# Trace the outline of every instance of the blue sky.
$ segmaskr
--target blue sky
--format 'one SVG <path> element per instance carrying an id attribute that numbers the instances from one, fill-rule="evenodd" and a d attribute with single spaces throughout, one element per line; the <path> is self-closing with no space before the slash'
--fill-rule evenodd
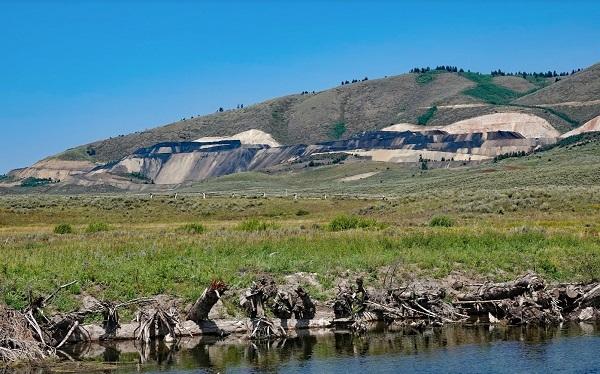
<path id="1" fill-rule="evenodd" d="M 337 85 L 341 80 L 367 76 L 373 78 L 403 73 L 414 66 L 455 65 L 476 71 L 505 70 L 570 70 L 600 62 L 600 1 L 434 1 L 430 2 L 354 1 L 248 1 L 238 2 L 164 1 L 0 1 L 0 173 L 29 164 L 70 147 L 100 139 L 166 124 L 184 117 L 214 112 L 218 107 L 234 107 L 240 103 L 247 105 L 281 95 L 307 90 L 319 90 Z"/>

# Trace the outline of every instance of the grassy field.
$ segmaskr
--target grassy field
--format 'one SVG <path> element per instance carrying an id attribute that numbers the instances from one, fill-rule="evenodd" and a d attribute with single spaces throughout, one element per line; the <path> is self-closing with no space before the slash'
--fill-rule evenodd
<path id="1" fill-rule="evenodd" d="M 48 292 L 58 285 L 73 280 L 80 281 L 59 296 L 55 304 L 61 311 L 75 307 L 84 295 L 117 300 L 157 294 L 176 295 L 186 302 L 196 298 L 211 279 L 221 278 L 238 290 L 246 286 L 261 273 L 271 273 L 283 283 L 288 276 L 301 272 L 312 274 L 305 286 L 321 301 L 331 297 L 338 281 L 361 273 L 372 286 L 380 283 L 389 266 L 397 266 L 399 280 L 417 276 L 442 278 L 455 271 L 473 278 L 508 279 L 528 270 L 535 270 L 550 280 L 587 281 L 600 279 L 600 146 L 594 140 L 583 145 L 565 143 L 546 152 L 477 166 L 420 171 L 417 165 L 403 166 L 366 162 L 351 163 L 334 168 L 321 167 L 274 175 L 250 173 L 228 176 L 195 185 L 178 194 L 103 195 L 93 196 L 29 195 L 0 197 L 0 299 L 14 307 L 25 306 L 29 293 Z M 369 171 L 378 173 L 368 178 L 344 183 L 339 179 Z M 206 199 L 194 192 L 220 191 L 220 198 L 210 193 Z M 235 197 L 222 196 L 235 191 Z"/>

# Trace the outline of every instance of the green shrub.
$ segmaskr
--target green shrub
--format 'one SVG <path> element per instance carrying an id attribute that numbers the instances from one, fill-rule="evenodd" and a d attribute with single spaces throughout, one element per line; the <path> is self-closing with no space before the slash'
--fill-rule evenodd
<path id="1" fill-rule="evenodd" d="M 448 216 L 442 215 L 438 215 L 440 216 L 436 216 L 432 217 L 429 223 L 429 226 L 434 227 L 451 227 L 455 224 L 452 218 Z"/>
<path id="2" fill-rule="evenodd" d="M 96 223 L 91 223 L 87 226 L 86 231 L 88 233 L 94 233 L 99 232 L 106 231 L 110 230 L 110 226 L 107 224 L 103 222 L 94 222 Z"/>
<path id="3" fill-rule="evenodd" d="M 278 227 L 275 223 L 262 221 L 257 219 L 251 219 L 240 222 L 235 228 L 240 231 L 254 232 L 257 231 L 264 231 L 270 229 L 275 229 Z"/>
<path id="4" fill-rule="evenodd" d="M 473 87 L 467 89 L 462 92 L 465 94 L 480 99 L 489 103 L 498 105 L 507 104 L 511 101 L 523 95 L 523 94 L 495 84 L 491 75 L 474 73 L 461 73 L 461 75 L 478 84 Z"/>
<path id="5" fill-rule="evenodd" d="M 54 233 L 59 234 L 68 234 L 73 233 L 73 229 L 72 229 L 71 225 L 67 224 L 58 224 L 54 229 Z"/>
<path id="6" fill-rule="evenodd" d="M 199 234 L 203 233 L 207 230 L 206 229 L 202 224 L 196 223 L 192 223 L 184 225 L 178 229 L 181 231 L 190 234 Z"/>
<path id="7" fill-rule="evenodd" d="M 305 210 L 301 209 L 300 209 L 296 212 L 296 216 L 304 216 L 309 215 L 309 212 Z"/>
<path id="8" fill-rule="evenodd" d="M 432 106 L 420 116 L 417 119 L 418 126 L 419 125 L 423 125 L 423 126 L 427 124 L 435 114 L 437 111 L 437 106 Z"/>
<path id="9" fill-rule="evenodd" d="M 333 123 L 331 130 L 331 134 L 330 132 L 331 137 L 335 139 L 339 139 L 347 130 L 346 125 L 344 122 L 338 122 L 334 124 Z"/>
<path id="10" fill-rule="evenodd" d="M 422 73 L 418 75 L 415 79 L 418 84 L 423 85 L 424 85 L 431 82 L 435 79 L 435 76 L 440 73 L 437 71 L 427 71 L 429 72 Z"/>
<path id="11" fill-rule="evenodd" d="M 50 178 L 38 178 L 31 177 L 24 179 L 21 183 L 21 187 L 34 187 L 46 185 L 50 184 L 55 182 Z"/>
<path id="12" fill-rule="evenodd" d="M 383 228 L 384 225 L 380 223 L 373 219 L 369 219 L 357 216 L 339 215 L 332 220 L 328 225 L 328 228 L 332 231 L 340 231 L 353 229 L 366 228 L 372 228 L 376 229 Z"/>

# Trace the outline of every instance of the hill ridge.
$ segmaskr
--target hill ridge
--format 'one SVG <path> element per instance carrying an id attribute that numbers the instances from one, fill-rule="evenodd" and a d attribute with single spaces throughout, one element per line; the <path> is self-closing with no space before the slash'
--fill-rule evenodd
<path id="1" fill-rule="evenodd" d="M 67 150 L 48 159 L 85 161 L 104 163 L 118 160 L 140 148 L 164 141 L 189 141 L 204 137 L 225 137 L 253 129 L 259 130 L 271 135 L 279 144 L 311 144 L 371 130 L 378 130 L 397 123 L 411 123 L 437 127 L 480 116 L 503 112 L 517 112 L 539 116 L 562 133 L 569 131 L 600 114 L 600 64 L 596 64 L 571 76 L 563 77 L 557 82 L 546 80 L 531 89 L 533 83 L 519 76 L 495 77 L 486 74 L 439 71 L 430 71 L 423 73 L 410 73 L 342 85 L 314 93 L 290 94 L 238 109 L 233 109 L 182 120 L 147 130 L 101 140 Z M 562 101 L 555 100 L 556 91 L 567 86 L 569 92 Z M 587 103 L 588 105 L 569 105 L 570 101 Z"/>

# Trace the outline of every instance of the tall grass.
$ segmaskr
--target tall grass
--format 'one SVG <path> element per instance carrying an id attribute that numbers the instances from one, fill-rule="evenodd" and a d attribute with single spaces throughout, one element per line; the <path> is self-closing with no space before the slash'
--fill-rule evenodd
<path id="1" fill-rule="evenodd" d="M 252 232 L 265 231 L 270 229 L 274 229 L 278 228 L 278 225 L 272 222 L 268 222 L 255 219 L 248 219 L 250 220 L 245 220 L 239 223 L 235 228 L 240 231 Z"/>
<path id="2" fill-rule="evenodd" d="M 85 231 L 88 233 L 95 233 L 104 231 L 108 231 L 110 230 L 110 226 L 106 223 L 102 222 L 93 222 L 95 223 L 90 223 L 87 227 Z"/>
<path id="3" fill-rule="evenodd" d="M 430 223 L 429 221 L 429 226 L 434 227 L 450 227 L 454 226 L 454 221 L 451 217 L 443 215 L 439 215 L 431 218 Z"/>
<path id="4" fill-rule="evenodd" d="M 376 221 L 377 220 L 357 216 L 353 215 L 339 215 L 332 220 L 328 225 L 329 230 L 334 231 L 339 231 L 355 229 L 377 229 L 385 227 L 383 224 Z"/>
<path id="5" fill-rule="evenodd" d="M 200 243 L 194 234 L 155 232 L 132 232 L 116 234 L 100 242 L 70 235 L 46 242 L 33 242 L 27 237 L 6 246 L 0 253 L 0 293 L 5 302 L 16 307 L 25 306 L 30 288 L 35 293 L 48 292 L 57 285 L 72 280 L 79 280 L 79 286 L 69 291 L 65 305 L 77 294 L 84 291 L 98 297 L 116 300 L 166 293 L 192 300 L 212 278 L 222 278 L 235 288 L 247 286 L 257 273 L 268 272 L 277 276 L 298 272 L 313 272 L 332 283 L 348 271 L 371 274 L 374 283 L 379 269 L 401 260 L 415 274 L 442 277 L 456 270 L 484 275 L 496 279 L 507 279 L 529 270 L 534 270 L 551 279 L 562 280 L 588 280 L 600 278 L 600 240 L 572 235 L 556 235 L 535 231 L 498 232 L 494 231 L 475 232 L 463 229 L 448 231 L 425 229 L 408 231 L 388 229 L 384 231 L 369 230 L 332 232 L 325 231 L 291 232 L 287 230 L 272 230 L 260 236 L 238 231 L 208 232 Z"/>
<path id="6" fill-rule="evenodd" d="M 205 233 L 206 229 L 202 224 L 196 223 L 191 223 L 183 225 L 179 229 L 179 231 L 182 232 L 190 234 L 200 234 Z"/>
<path id="7" fill-rule="evenodd" d="M 73 233 L 73 230 L 71 225 L 63 223 L 56 226 L 54 228 L 53 232 L 56 234 L 68 234 Z"/>

